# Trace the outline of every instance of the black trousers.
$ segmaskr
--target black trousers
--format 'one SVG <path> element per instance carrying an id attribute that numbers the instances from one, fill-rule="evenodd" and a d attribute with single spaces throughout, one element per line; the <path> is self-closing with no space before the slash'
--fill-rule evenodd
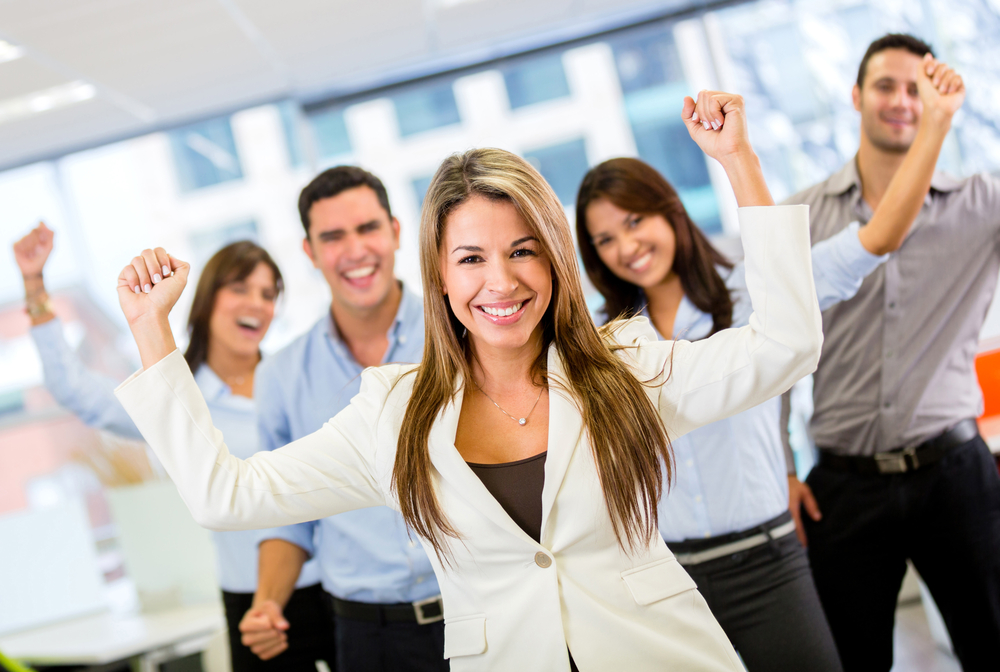
<path id="1" fill-rule="evenodd" d="M 842 672 L 841 664 L 815 588 L 805 552 L 794 533 L 733 555 L 685 567 L 743 661 L 749 672 Z"/>
<path id="2" fill-rule="evenodd" d="M 247 610 L 252 606 L 253 593 L 232 593 L 223 591 L 223 600 L 228 628 L 233 672 L 265 672 L 278 670 L 296 672 L 317 672 L 315 660 L 325 660 L 332 667 L 335 659 L 334 640 L 330 625 L 331 617 L 324 599 L 322 587 L 318 584 L 295 590 L 282 613 L 291 626 L 287 632 L 289 648 L 274 658 L 264 662 L 242 644 L 238 626 Z"/>
<path id="3" fill-rule="evenodd" d="M 1000 477 L 994 460 L 980 436 L 953 449 L 935 464 L 901 475 L 858 475 L 816 466 L 807 479 L 824 517 L 817 523 L 804 516 L 809 542 L 809 557 L 816 584 L 846 672 L 871 671 L 887 672 L 892 667 L 894 614 L 907 558 L 911 559 L 938 604 L 964 672 L 997 669 L 1000 662 Z"/>
<path id="4" fill-rule="evenodd" d="M 384 623 L 361 621 L 334 615 L 337 653 L 337 672 L 447 672 L 450 664 L 444 658 L 444 622 L 421 625 L 416 623 Z"/>

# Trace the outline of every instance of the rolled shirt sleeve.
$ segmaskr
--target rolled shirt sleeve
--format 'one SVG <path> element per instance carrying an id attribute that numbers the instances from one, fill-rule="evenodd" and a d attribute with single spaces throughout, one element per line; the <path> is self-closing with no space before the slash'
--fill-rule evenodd
<path id="1" fill-rule="evenodd" d="M 855 221 L 833 236 L 814 245 L 812 251 L 813 273 L 820 307 L 822 311 L 842 301 L 850 299 L 857 293 L 866 277 L 889 258 L 888 254 L 879 256 L 867 251 L 859 239 L 860 223 Z"/>

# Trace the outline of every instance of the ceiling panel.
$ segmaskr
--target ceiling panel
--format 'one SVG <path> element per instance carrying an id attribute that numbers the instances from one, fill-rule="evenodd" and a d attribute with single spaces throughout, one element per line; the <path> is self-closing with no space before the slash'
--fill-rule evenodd
<path id="1" fill-rule="evenodd" d="M 0 100 L 24 95 L 66 83 L 71 81 L 29 58 L 23 57 L 17 60 L 0 63 Z"/>
<path id="2" fill-rule="evenodd" d="M 96 85 L 97 99 L 0 125 L 0 169 L 92 144 L 232 111 L 267 100 L 291 95 L 307 102 L 469 63 L 476 59 L 579 34 L 647 13 L 701 4 L 707 0 L 477 0 L 456 3 L 451 0 L 95 0 L 0 0 L 0 38 L 26 48 L 26 57 L 0 65 L 0 101 L 78 79 Z"/>

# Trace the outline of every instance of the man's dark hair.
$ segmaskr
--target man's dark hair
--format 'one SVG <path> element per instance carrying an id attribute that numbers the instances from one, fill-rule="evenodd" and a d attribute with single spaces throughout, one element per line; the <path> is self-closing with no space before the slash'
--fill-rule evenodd
<path id="1" fill-rule="evenodd" d="M 392 215 L 386 190 L 380 179 L 374 175 L 356 166 L 337 166 L 324 171 L 312 180 L 302 191 L 299 198 L 298 205 L 301 221 L 308 237 L 310 227 L 309 212 L 314 203 L 323 199 L 333 197 L 347 190 L 358 187 L 365 186 L 374 191 L 380 204 L 391 220 Z"/>
<path id="2" fill-rule="evenodd" d="M 857 86 L 862 89 L 869 60 L 876 54 L 889 49 L 903 49 L 920 57 L 928 53 L 934 54 L 931 46 L 918 38 L 908 34 L 892 33 L 879 38 L 870 44 L 860 63 L 857 79 Z"/>

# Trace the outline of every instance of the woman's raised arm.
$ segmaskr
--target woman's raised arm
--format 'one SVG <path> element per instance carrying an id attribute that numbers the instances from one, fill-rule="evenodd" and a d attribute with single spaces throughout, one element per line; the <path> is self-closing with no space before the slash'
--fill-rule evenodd
<path id="1" fill-rule="evenodd" d="M 119 281 L 119 298 L 139 348 L 144 368 L 116 389 L 115 394 L 165 468 L 197 522 L 212 529 L 250 529 L 280 526 L 312 520 L 354 509 L 387 504 L 373 472 L 374 426 L 391 386 L 377 369 L 363 375 L 361 392 L 348 407 L 317 432 L 278 450 L 261 452 L 244 461 L 230 455 L 221 432 L 215 429 L 206 403 L 183 356 L 175 346 L 166 318 L 186 283 L 189 265 L 169 256 L 161 249 L 145 251 L 122 271 Z"/>
<path id="2" fill-rule="evenodd" d="M 720 161 L 726 170 L 740 205 L 738 214 L 745 256 L 745 281 L 753 310 L 747 327 L 722 330 L 704 341 L 659 341 L 643 317 L 629 322 L 616 333 L 616 340 L 627 347 L 621 352 L 632 359 L 640 378 L 649 381 L 670 438 L 676 438 L 696 428 L 750 408 L 787 390 L 796 381 L 816 369 L 822 343 L 821 319 L 812 271 L 808 206 L 774 206 L 755 155 L 748 140 L 743 101 L 739 96 L 717 92 L 700 92 L 697 103 L 687 97 L 682 115 L 692 137 L 709 156 Z"/>

